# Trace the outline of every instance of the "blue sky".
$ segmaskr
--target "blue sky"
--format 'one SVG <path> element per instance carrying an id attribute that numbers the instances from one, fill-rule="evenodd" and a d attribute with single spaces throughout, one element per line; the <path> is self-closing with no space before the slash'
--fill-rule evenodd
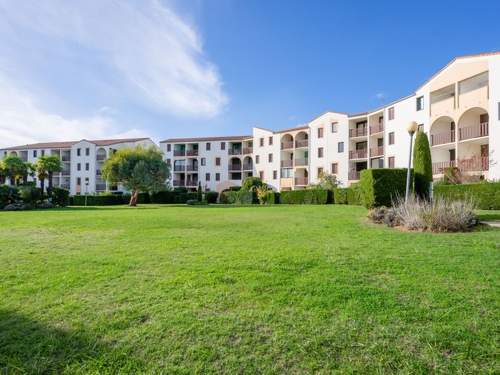
<path id="1" fill-rule="evenodd" d="M 253 125 L 277 129 L 305 123 L 326 110 L 356 112 L 370 109 L 411 93 L 416 87 L 456 55 L 500 50 L 499 2 L 495 1 L 456 2 L 448 1 L 391 2 L 240 0 L 88 0 L 84 2 L 70 2 L 65 0 L 29 1 L 0 0 L 0 147 L 37 141 L 148 135 L 156 140 L 179 136 L 248 134 Z"/>

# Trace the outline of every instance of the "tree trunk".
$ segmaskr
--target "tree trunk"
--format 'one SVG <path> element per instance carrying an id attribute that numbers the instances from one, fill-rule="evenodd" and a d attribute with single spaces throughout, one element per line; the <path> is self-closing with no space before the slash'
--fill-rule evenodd
<path id="1" fill-rule="evenodd" d="M 129 206 L 133 207 L 137 206 L 138 194 L 138 192 L 137 191 L 133 191 L 131 195 L 131 200 L 130 198 Z"/>
<path id="2" fill-rule="evenodd" d="M 16 180 L 14 175 L 11 175 L 10 178 L 10 184 L 13 186 L 17 185 L 16 184 Z"/>
<path id="3" fill-rule="evenodd" d="M 41 188 L 42 198 L 43 200 L 44 193 L 45 183 L 45 179 L 40 179 L 40 184 Z"/>
<path id="4" fill-rule="evenodd" d="M 54 173 L 50 172 L 48 174 L 48 183 L 47 194 L 49 194 L 49 192 L 52 188 L 52 180 L 53 174 Z"/>

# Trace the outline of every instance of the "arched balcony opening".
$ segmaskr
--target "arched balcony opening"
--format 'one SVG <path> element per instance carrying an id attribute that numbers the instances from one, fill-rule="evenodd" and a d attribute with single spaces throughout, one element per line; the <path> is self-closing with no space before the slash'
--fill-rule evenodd
<path id="1" fill-rule="evenodd" d="M 456 134 L 455 123 L 452 118 L 447 116 L 443 116 L 434 121 L 430 129 L 430 142 L 431 146 L 436 146 L 455 142 L 456 138 Z"/>
<path id="2" fill-rule="evenodd" d="M 294 139 L 292 135 L 290 134 L 284 134 L 281 139 L 281 148 L 282 150 L 293 149 L 294 147 Z"/>
<path id="3" fill-rule="evenodd" d="M 309 137 L 307 133 L 302 131 L 298 133 L 295 138 L 295 147 L 298 148 L 307 148 L 308 146 L 308 139 Z"/>
<path id="4" fill-rule="evenodd" d="M 245 156 L 243 160 L 243 170 L 246 171 L 253 171 L 253 161 L 252 157 L 249 156 Z"/>
<path id="5" fill-rule="evenodd" d="M 468 110 L 463 113 L 458 122 L 459 137 L 459 141 L 462 141 L 471 139 L 484 137 L 488 136 L 489 132 L 489 118 L 488 111 L 482 108 L 476 107 Z"/>

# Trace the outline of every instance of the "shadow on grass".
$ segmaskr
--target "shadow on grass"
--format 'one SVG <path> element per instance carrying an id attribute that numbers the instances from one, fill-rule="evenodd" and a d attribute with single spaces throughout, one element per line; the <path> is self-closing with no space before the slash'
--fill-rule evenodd
<path id="1" fill-rule="evenodd" d="M 15 312 L 0 309 L 0 373 L 62 373 L 63 371 L 86 370 L 90 372 L 98 372 L 105 369 L 106 372 L 119 372 L 125 368 L 133 371 L 141 368 L 142 364 L 125 353 L 120 353 L 98 339 L 81 330 L 75 331 L 50 327 Z"/>

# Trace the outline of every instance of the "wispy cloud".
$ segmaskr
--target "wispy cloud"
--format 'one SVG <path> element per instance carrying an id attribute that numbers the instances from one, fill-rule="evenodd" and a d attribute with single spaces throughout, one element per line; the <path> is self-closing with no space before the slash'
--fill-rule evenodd
<path id="1" fill-rule="evenodd" d="M 374 97 L 375 99 L 382 100 L 386 98 L 386 93 L 382 92 L 379 92 L 374 95 Z"/>
<path id="2" fill-rule="evenodd" d="M 121 108 L 115 108 L 114 101 L 123 106 L 132 106 L 172 116 L 199 118 L 212 118 L 223 111 L 228 101 L 220 76 L 215 65 L 206 57 L 200 36 L 195 27 L 184 20 L 169 6 L 156 0 L 105 0 L 68 1 L 64 0 L 26 1 L 15 2 L 8 0 L 0 0 L 0 74 L 9 78 L 9 82 L 20 96 L 29 94 L 29 101 L 36 103 L 30 117 L 34 122 L 25 126 L 40 127 L 46 116 L 58 116 L 62 120 L 69 118 L 64 111 L 69 109 L 79 114 L 70 134 L 83 134 L 89 130 L 81 129 L 96 112 L 100 118 L 112 117 L 115 111 L 123 112 Z M 3 136 L 7 131 L 12 135 L 23 133 L 22 128 L 6 128 L 7 118 L 0 118 Z M 2 92 L 0 105 L 4 117 L 11 102 Z M 105 124 L 95 122 L 91 129 Z M 35 116 L 35 112 L 41 116 L 39 121 Z M 25 114 L 18 114 L 20 118 L 26 118 Z"/>

